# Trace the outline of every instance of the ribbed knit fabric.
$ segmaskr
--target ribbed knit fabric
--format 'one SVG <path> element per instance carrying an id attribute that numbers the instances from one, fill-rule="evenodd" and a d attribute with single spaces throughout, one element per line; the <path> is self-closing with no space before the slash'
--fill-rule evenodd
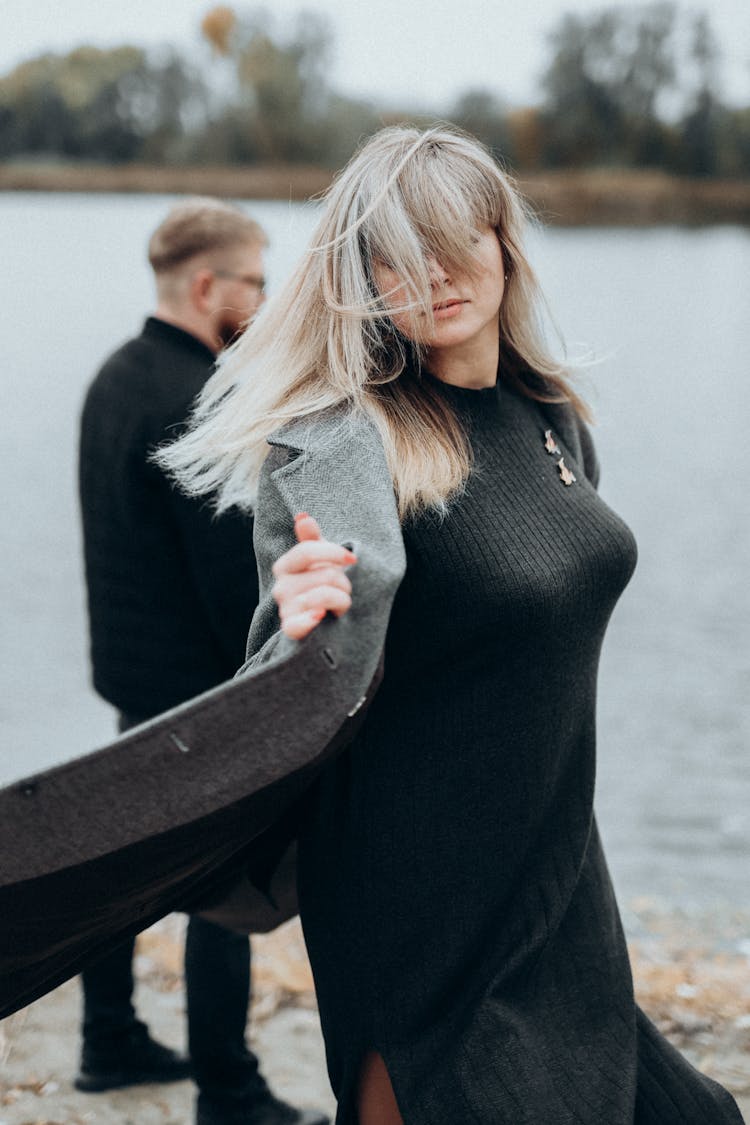
<path id="1" fill-rule="evenodd" d="M 406 1125 L 713 1125 L 742 1121 L 729 1095 L 691 1069 L 635 1008 L 625 942 L 593 816 L 596 675 L 600 648 L 609 615 L 635 564 L 635 546 L 629 530 L 598 496 L 573 448 L 551 456 L 543 446 L 549 422 L 538 405 L 501 384 L 488 390 L 443 389 L 467 422 L 476 464 L 466 490 L 444 519 L 426 515 L 405 526 L 408 571 L 396 598 L 388 636 L 384 682 L 354 745 L 325 773 L 311 797 L 300 846 L 300 898 L 334 1088 L 339 1099 L 338 1125 L 356 1125 L 355 1090 L 361 1059 L 372 1048 L 385 1058 Z M 578 480 L 566 487 L 557 466 L 561 453 Z"/>
<path id="2" fill-rule="evenodd" d="M 153 316 L 146 321 L 141 335 L 123 345 L 105 362 L 88 391 L 82 415 L 80 450 L 80 487 L 94 684 L 98 692 L 123 713 L 150 718 L 232 677 L 243 661 L 248 625 L 259 596 L 252 542 L 252 519 L 232 512 L 215 519 L 209 504 L 181 494 L 148 458 L 157 445 L 178 435 L 193 401 L 213 369 L 215 356 L 198 338 Z"/>

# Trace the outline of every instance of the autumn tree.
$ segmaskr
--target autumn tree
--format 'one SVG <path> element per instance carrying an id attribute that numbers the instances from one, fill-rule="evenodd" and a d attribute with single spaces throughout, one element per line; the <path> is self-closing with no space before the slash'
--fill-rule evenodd
<path id="1" fill-rule="evenodd" d="M 211 10 L 203 20 L 202 32 L 216 53 L 224 57 L 232 68 L 234 88 L 231 104 L 223 115 L 224 128 L 228 123 L 245 158 L 273 162 L 313 159 L 318 155 L 320 130 L 331 96 L 326 79 L 326 71 L 330 60 L 332 37 L 328 22 L 316 14 L 302 11 L 286 30 L 279 30 L 272 16 L 263 8 L 237 14 L 233 8 L 221 6 Z"/>

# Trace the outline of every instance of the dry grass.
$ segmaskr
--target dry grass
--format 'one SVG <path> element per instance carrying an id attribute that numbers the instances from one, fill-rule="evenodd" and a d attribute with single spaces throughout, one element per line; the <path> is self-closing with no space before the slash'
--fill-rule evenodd
<path id="1" fill-rule="evenodd" d="M 634 942 L 630 949 L 636 989 L 640 1003 L 660 1026 L 697 1030 L 701 1027 L 713 1027 L 719 1024 L 731 1024 L 740 1029 L 750 1030 L 748 1015 L 750 1011 L 750 959 L 734 954 L 713 952 L 701 947 L 683 948 L 672 953 L 662 948 L 656 956 L 653 949 L 646 949 Z"/>
<path id="2" fill-rule="evenodd" d="M 94 165 L 58 165 L 50 163 L 10 163 L 0 166 L 0 190 L 83 192 L 101 192 L 210 195 L 226 198 L 255 199 L 304 200 L 324 190 L 331 181 L 331 173 L 324 169 L 306 166 L 254 166 L 250 167 L 224 166 L 196 166 L 174 167 L 131 164 L 114 166 Z"/>
<path id="3" fill-rule="evenodd" d="M 253 937 L 253 1017 L 265 1019 L 280 1008 L 291 1004 L 311 1008 L 315 1007 L 314 986 L 299 919 L 294 919 L 270 933 Z M 136 969 L 139 976 L 159 991 L 176 991 L 182 987 L 185 918 L 172 914 L 138 937 Z"/>
<path id="4" fill-rule="evenodd" d="M 609 169 L 544 173 L 521 177 L 520 186 L 544 222 L 559 225 L 627 225 L 733 223 L 750 224 L 750 180 L 704 180 L 675 177 L 662 172 Z"/>
<path id="5" fill-rule="evenodd" d="M 661 172 L 608 169 L 536 173 L 521 176 L 520 183 L 537 214 L 546 222 L 557 225 L 626 225 L 731 223 L 750 224 L 750 180 L 702 180 L 674 177 Z M 313 166 L 199 166 L 171 167 L 136 165 L 106 166 L 8 163 L 0 167 L 0 190 L 149 193 L 166 194 L 207 194 L 226 198 L 253 199 L 303 200 L 319 194 L 330 184 L 332 172 Z"/>

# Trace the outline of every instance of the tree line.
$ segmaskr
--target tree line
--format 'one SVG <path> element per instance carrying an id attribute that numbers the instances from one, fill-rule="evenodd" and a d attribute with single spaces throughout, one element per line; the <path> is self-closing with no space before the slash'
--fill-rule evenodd
<path id="1" fill-rule="evenodd" d="M 408 120 L 422 125 L 438 118 L 409 106 L 385 107 L 337 92 L 327 79 L 334 43 L 330 24 L 309 11 L 282 27 L 264 10 L 238 11 L 221 5 L 208 12 L 201 23 L 204 49 L 212 51 L 213 65 L 200 71 L 195 61 L 177 53 L 149 52 L 133 45 L 107 49 L 82 47 L 64 54 L 46 54 L 27 60 L 0 78 L 0 154 L 5 158 L 62 158 L 67 160 L 169 164 L 315 164 L 334 169 L 346 161 L 359 142 L 384 124 Z M 684 13 L 675 3 L 661 0 L 653 4 L 612 6 L 590 14 L 565 14 L 549 32 L 547 60 L 537 105 L 511 109 L 493 89 L 466 89 L 440 117 L 473 132 L 517 170 L 602 166 L 652 167 L 696 176 L 744 176 L 750 174 L 750 109 L 727 106 L 720 87 L 720 55 L 707 13 Z"/>

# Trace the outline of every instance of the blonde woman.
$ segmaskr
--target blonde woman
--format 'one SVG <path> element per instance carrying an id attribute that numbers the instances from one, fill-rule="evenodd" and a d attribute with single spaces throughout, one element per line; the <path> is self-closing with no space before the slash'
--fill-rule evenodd
<path id="1" fill-rule="evenodd" d="M 387 627 L 384 680 L 353 743 L 321 775 L 307 796 L 299 830 L 299 903 L 316 984 L 339 1125 L 455 1125 L 472 1122 L 523 1125 L 709 1125 L 742 1121 L 730 1095 L 694 1070 L 665 1042 L 634 1003 L 626 947 L 593 816 L 595 686 L 598 655 L 608 617 L 636 562 L 632 535 L 596 493 L 597 469 L 581 403 L 539 333 L 537 286 L 523 250 L 524 209 L 512 183 L 476 141 L 452 131 L 395 128 L 374 136 L 329 191 L 317 234 L 292 280 L 228 355 L 200 400 L 191 433 L 165 454 L 166 462 L 192 492 L 218 492 L 220 506 L 254 504 L 262 599 L 250 633 L 250 665 L 270 660 L 312 633 L 326 614 L 356 622 L 363 554 L 387 542 L 393 525 L 406 565 Z"/>

